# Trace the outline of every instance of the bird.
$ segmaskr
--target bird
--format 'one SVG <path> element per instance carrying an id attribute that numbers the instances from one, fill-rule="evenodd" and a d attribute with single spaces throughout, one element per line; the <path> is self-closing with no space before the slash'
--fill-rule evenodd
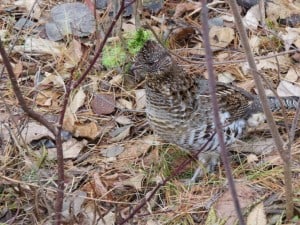
<path id="1" fill-rule="evenodd" d="M 194 153 L 200 150 L 202 151 L 198 154 L 198 159 L 204 167 L 207 172 L 212 172 L 219 161 L 219 142 L 216 133 L 212 112 L 211 97 L 209 93 L 209 87 L 208 80 L 198 75 L 188 75 L 167 50 L 154 40 L 148 40 L 137 54 L 134 62 L 131 68 L 133 73 L 137 76 L 145 77 L 146 105 L 146 113 L 150 126 L 156 135 L 166 142 L 177 145 L 182 149 L 189 152 Z M 225 143 L 227 146 L 233 143 L 236 139 L 240 139 L 245 133 L 248 127 L 255 127 L 264 122 L 265 118 L 260 101 L 257 95 L 252 94 L 243 89 L 233 85 L 217 82 L 216 87 L 217 100 L 219 107 L 220 121 L 222 125 Z M 268 102 L 272 111 L 277 111 L 281 109 L 282 105 L 287 109 L 296 109 L 298 105 L 299 97 L 295 96 L 283 97 L 281 103 L 276 97 L 268 96 Z M 190 181 L 195 182 L 203 173 L 203 166 L 197 169 Z"/>

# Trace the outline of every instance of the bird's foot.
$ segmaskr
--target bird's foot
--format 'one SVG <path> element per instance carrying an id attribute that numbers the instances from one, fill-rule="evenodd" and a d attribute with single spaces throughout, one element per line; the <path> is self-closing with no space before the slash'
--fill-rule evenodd
<path id="1" fill-rule="evenodd" d="M 220 158 L 220 155 L 218 151 L 210 151 L 208 152 L 204 152 L 199 154 L 198 159 L 200 163 L 199 167 L 196 169 L 192 177 L 189 182 L 189 185 L 194 184 L 201 178 L 206 174 L 214 172 L 216 167 L 219 162 Z"/>

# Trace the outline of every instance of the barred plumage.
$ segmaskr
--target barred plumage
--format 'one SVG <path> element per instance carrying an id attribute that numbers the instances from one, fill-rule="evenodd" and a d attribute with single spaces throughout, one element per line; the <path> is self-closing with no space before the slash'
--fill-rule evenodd
<path id="1" fill-rule="evenodd" d="M 197 151 L 209 140 L 210 140 L 199 156 L 199 160 L 205 163 L 210 160 L 209 168 L 213 168 L 216 161 L 219 144 L 215 132 L 215 127 L 213 122 L 208 83 L 208 81 L 199 77 L 191 76 L 187 75 L 166 50 L 157 43 L 151 40 L 146 42 L 144 46 L 137 56 L 133 68 L 135 75 L 146 77 L 146 96 L 147 102 L 146 111 L 149 122 L 155 133 L 168 142 L 175 144 L 188 151 Z M 225 143 L 229 145 L 242 136 L 247 126 L 255 126 L 265 119 L 259 115 L 262 115 L 262 109 L 258 97 L 251 94 L 240 88 L 222 83 L 217 83 L 217 94 L 220 110 L 220 116 L 223 127 Z M 282 104 L 288 109 L 295 109 L 298 104 L 299 97 L 288 97 L 282 98 Z M 274 97 L 268 97 L 270 106 L 273 111 L 279 110 L 281 106 L 278 99 Z M 194 180 L 198 174 L 194 174 Z"/>

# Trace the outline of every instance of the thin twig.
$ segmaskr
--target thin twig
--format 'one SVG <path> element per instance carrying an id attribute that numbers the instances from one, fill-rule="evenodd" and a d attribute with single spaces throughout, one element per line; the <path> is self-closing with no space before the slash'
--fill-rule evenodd
<path id="1" fill-rule="evenodd" d="M 290 141 L 293 142 L 295 137 L 295 132 L 297 127 L 298 121 L 300 117 L 300 101 L 298 101 L 297 109 L 292 123 L 292 126 L 290 130 Z"/>
<path id="2" fill-rule="evenodd" d="M 114 27 L 115 27 L 116 23 L 122 14 L 124 10 L 135 2 L 137 0 L 133 0 L 126 4 L 125 5 L 125 0 L 122 0 L 121 5 L 120 3 L 120 8 L 114 19 L 113 19 L 111 24 L 108 30 L 95 55 L 92 61 L 86 70 L 82 75 L 72 86 L 72 90 L 77 88 L 87 76 L 99 57 L 102 52 L 102 51 L 107 40 L 112 32 Z"/>
<path id="3" fill-rule="evenodd" d="M 60 113 L 59 123 L 58 130 L 58 135 L 55 136 L 57 146 L 61 146 L 62 142 L 61 137 L 61 133 L 65 114 L 69 100 L 70 95 L 72 90 L 76 89 L 84 80 L 87 76 L 99 57 L 107 40 L 111 33 L 116 23 L 124 11 L 127 7 L 135 2 L 135 0 L 133 0 L 127 4 L 125 4 L 125 0 L 122 0 L 120 9 L 117 14 L 113 20 L 111 24 L 92 61 L 86 70 L 77 81 L 73 85 L 74 73 L 76 67 L 74 67 L 70 74 L 70 78 L 66 86 L 66 94 L 65 94 L 61 112 Z M 56 223 L 57 225 L 61 224 L 61 213 L 63 205 L 64 191 L 64 163 L 63 148 L 57 148 L 57 155 L 58 175 L 58 179 L 57 184 L 58 182 L 57 199 L 55 208 L 56 216 Z"/>
<path id="4" fill-rule="evenodd" d="M 190 162 L 196 158 L 198 158 L 198 156 L 202 151 L 202 150 L 206 148 L 207 146 L 212 140 L 214 136 L 215 135 L 211 135 L 211 136 L 206 142 L 193 156 L 188 159 L 187 159 L 182 163 L 172 172 L 170 176 L 163 180 L 155 186 L 151 192 L 151 193 L 141 200 L 141 201 L 129 215 L 122 221 L 118 224 L 116 225 L 122 225 L 124 224 L 134 217 L 147 203 L 148 202 L 152 199 L 156 192 L 163 186 L 172 178 L 173 178 L 179 174 Z"/>
<path id="5" fill-rule="evenodd" d="M 247 34 L 243 23 L 241 17 L 239 13 L 237 4 L 235 0 L 228 0 L 229 4 L 234 16 L 235 22 L 240 38 L 242 44 L 245 51 L 246 57 L 248 62 L 251 69 L 251 73 L 253 76 L 258 92 L 264 113 L 265 113 L 267 122 L 270 128 L 271 133 L 276 147 L 278 151 L 284 162 L 284 177 L 285 183 L 286 205 L 286 215 L 288 220 L 292 219 L 293 213 L 293 196 L 291 178 L 291 162 L 290 151 L 286 151 L 284 150 L 282 138 L 280 136 L 273 117 L 271 110 L 270 110 L 268 102 L 261 79 L 257 70 L 257 69 L 251 48 L 249 44 Z"/>
<path id="6" fill-rule="evenodd" d="M 44 118 L 42 115 L 36 112 L 28 107 L 23 96 L 19 87 L 17 79 L 14 73 L 8 57 L 3 45 L 1 38 L 0 40 L 0 53 L 2 57 L 3 63 L 5 66 L 7 70 L 8 74 L 10 80 L 15 94 L 19 103 L 22 108 L 27 114 L 28 116 L 44 125 L 47 129 L 55 135 L 57 134 L 57 130 L 55 126 Z"/>
<path id="7" fill-rule="evenodd" d="M 177 51 L 182 51 L 182 49 L 177 49 L 174 51 L 168 50 L 170 49 L 165 48 L 166 51 L 177 58 L 185 62 L 197 65 L 202 65 L 207 63 L 205 61 L 201 62 L 193 60 L 190 60 L 175 53 Z M 254 57 L 255 61 L 270 59 L 268 58 L 272 58 L 283 55 L 291 54 L 299 51 L 298 47 L 297 49 L 284 51 L 285 52 L 279 52 L 275 54 L 262 56 L 258 56 Z M 227 61 L 225 60 L 221 62 L 213 62 L 213 65 L 225 65 L 232 64 L 243 63 L 247 62 L 247 59 L 239 59 L 235 60 L 229 60 Z M 163 48 L 164 46 L 164 45 L 152 27 L 148 22 L 145 22 L 145 23 L 142 27 L 151 31 L 158 43 L 159 42 Z M 194 27 L 195 29 L 199 29 L 198 27 Z"/>
<path id="8" fill-rule="evenodd" d="M 25 19 L 25 21 L 21 26 L 18 31 L 17 34 L 14 35 L 14 39 L 13 40 L 11 44 L 10 42 L 10 46 L 8 50 L 7 51 L 7 55 L 10 56 L 10 54 L 15 46 L 17 42 L 19 39 L 20 34 L 23 32 L 23 28 L 25 27 L 28 22 L 30 17 L 33 12 L 35 7 L 39 0 L 35 0 L 32 5 L 32 6 L 29 11 L 27 15 L 24 19 Z M 4 66 L 1 70 L 0 75 L 0 77 L 1 79 L 4 71 Z"/>
<path id="9" fill-rule="evenodd" d="M 208 13 L 208 9 L 206 5 L 206 0 L 202 0 L 202 15 L 201 19 L 202 19 L 203 38 L 205 49 L 205 54 L 207 69 L 209 75 L 208 77 L 209 89 L 211 98 L 211 102 L 213 111 L 213 118 L 219 144 L 221 152 L 221 156 L 226 173 L 226 176 L 228 180 L 229 188 L 240 225 L 245 225 L 242 212 L 238 198 L 233 178 L 231 169 L 228 158 L 228 152 L 224 140 L 223 131 L 223 127 L 220 120 L 219 112 L 220 112 L 217 100 L 216 81 L 215 74 L 213 68 L 213 61 L 212 50 L 210 46 L 209 36 Z"/>

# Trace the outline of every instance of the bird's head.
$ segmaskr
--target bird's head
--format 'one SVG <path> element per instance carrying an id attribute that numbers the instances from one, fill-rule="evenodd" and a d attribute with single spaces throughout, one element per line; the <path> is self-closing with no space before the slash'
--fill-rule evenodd
<path id="1" fill-rule="evenodd" d="M 172 64 L 172 59 L 169 53 L 160 45 L 156 42 L 152 40 L 147 40 L 143 47 L 137 55 L 135 61 L 135 62 L 131 68 L 135 75 L 138 76 L 154 77 L 161 76 L 170 71 Z"/>

